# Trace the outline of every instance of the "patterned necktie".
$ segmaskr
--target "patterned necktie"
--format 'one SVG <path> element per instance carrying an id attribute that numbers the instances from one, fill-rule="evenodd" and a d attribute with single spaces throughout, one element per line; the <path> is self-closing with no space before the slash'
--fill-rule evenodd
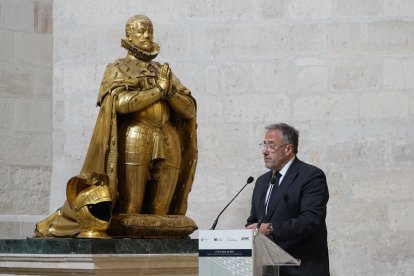
<path id="1" fill-rule="evenodd" d="M 271 179 L 269 186 L 269 191 L 267 194 L 266 200 L 265 203 L 265 211 L 267 214 L 267 210 L 269 203 L 269 202 L 274 192 L 279 186 L 279 182 L 282 175 L 278 172 L 274 173 Z"/>

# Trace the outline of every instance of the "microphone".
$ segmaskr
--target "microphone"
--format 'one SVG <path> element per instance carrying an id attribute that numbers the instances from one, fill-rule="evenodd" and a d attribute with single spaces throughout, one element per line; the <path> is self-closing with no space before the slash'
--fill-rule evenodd
<path id="1" fill-rule="evenodd" d="M 267 208 L 267 206 L 269 202 L 272 190 L 274 188 L 274 184 L 276 184 L 276 175 L 275 173 L 271 179 L 270 184 L 271 185 L 272 185 L 268 195 L 265 202 L 266 206 L 264 207 Z M 260 229 L 260 227 L 266 214 L 266 209 L 264 213 L 258 222 L 257 227 L 256 225 L 256 230 L 259 229 Z"/>
<path id="2" fill-rule="evenodd" d="M 221 215 L 234 200 L 242 191 L 246 186 L 254 181 L 254 177 L 250 176 L 247 180 L 246 184 L 245 184 L 242 188 L 232 199 L 224 208 L 219 214 L 215 220 L 213 224 L 210 229 L 211 230 L 215 230 L 216 226 L 218 222 L 218 220 Z"/>

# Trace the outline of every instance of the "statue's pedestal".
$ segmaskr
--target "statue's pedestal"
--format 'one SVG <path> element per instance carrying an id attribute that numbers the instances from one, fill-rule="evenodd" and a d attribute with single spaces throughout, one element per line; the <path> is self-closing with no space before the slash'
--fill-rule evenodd
<path id="1" fill-rule="evenodd" d="M 198 240 L 188 239 L 177 240 L 147 239 L 114 239 L 108 240 L 86 239 L 28 239 L 24 240 L 0 240 L 0 274 L 19 275 L 198 275 Z"/>

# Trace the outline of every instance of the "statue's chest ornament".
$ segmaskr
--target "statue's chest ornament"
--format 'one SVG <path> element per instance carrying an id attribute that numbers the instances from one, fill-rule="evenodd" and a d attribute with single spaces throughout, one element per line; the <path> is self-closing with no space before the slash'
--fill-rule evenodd
<path id="1" fill-rule="evenodd" d="M 151 64 L 147 64 L 149 65 L 145 67 L 147 68 L 141 68 L 141 69 L 138 75 L 137 73 L 137 77 L 142 88 L 145 89 L 153 87 L 156 83 L 158 74 L 158 70 Z"/>

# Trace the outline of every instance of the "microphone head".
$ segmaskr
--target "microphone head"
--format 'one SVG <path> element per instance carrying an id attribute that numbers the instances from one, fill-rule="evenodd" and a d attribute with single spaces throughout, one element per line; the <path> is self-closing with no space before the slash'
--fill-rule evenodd
<path id="1" fill-rule="evenodd" d="M 276 182 L 276 175 L 275 177 L 276 173 L 271 179 L 270 183 L 273 184 L 277 183 Z"/>
<path id="2" fill-rule="evenodd" d="M 254 177 L 250 176 L 247 180 L 247 184 L 249 184 L 253 182 L 254 181 Z"/>

